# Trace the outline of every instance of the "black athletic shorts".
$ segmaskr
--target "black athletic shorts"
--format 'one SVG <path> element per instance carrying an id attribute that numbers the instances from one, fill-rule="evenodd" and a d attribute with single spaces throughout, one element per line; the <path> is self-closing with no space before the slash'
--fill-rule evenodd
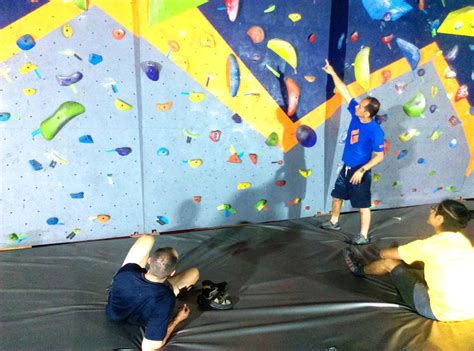
<path id="1" fill-rule="evenodd" d="M 349 182 L 353 175 L 362 165 L 355 167 L 349 167 L 344 165 L 339 174 L 336 180 L 335 185 L 330 195 L 334 198 L 346 200 L 350 200 L 352 208 L 371 208 L 371 172 L 370 170 L 364 173 L 361 183 L 356 185 Z"/>

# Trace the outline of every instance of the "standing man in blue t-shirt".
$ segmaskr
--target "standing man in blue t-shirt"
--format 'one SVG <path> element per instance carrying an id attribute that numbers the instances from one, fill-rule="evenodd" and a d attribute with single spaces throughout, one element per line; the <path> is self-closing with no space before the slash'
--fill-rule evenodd
<path id="1" fill-rule="evenodd" d="M 155 240 L 154 236 L 143 233 L 130 249 L 120 269 L 113 278 L 106 309 L 107 318 L 111 321 L 125 321 L 131 324 L 138 325 L 145 327 L 145 333 L 142 343 L 142 350 L 155 350 L 160 348 L 165 344 L 177 325 L 188 317 L 189 309 L 186 305 L 182 306 L 175 317 L 171 319 L 178 292 L 188 290 L 199 280 L 199 271 L 194 267 L 175 275 L 175 270 L 178 259 L 178 252 L 172 247 L 160 248 L 150 255 Z M 147 264 L 149 266 L 148 270 L 144 269 Z"/>
<path id="2" fill-rule="evenodd" d="M 347 135 L 342 159 L 344 163 L 331 194 L 333 198 L 332 205 L 331 219 L 320 226 L 325 229 L 341 230 L 338 220 L 343 200 L 350 200 L 352 208 L 359 208 L 360 216 L 360 233 L 352 238 L 352 243 L 358 245 L 367 244 L 370 239 L 368 235 L 371 218 L 370 208 L 371 204 L 371 169 L 382 161 L 384 157 L 384 132 L 374 119 L 381 105 L 377 99 L 370 97 L 364 98 L 359 104 L 351 95 L 347 87 L 338 76 L 327 60 L 323 70 L 331 76 L 337 89 L 348 105 L 348 110 L 352 117 Z"/>

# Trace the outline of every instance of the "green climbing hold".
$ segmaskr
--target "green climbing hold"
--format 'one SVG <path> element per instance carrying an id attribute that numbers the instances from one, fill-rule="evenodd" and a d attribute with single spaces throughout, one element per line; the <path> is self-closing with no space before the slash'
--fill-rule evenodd
<path id="1" fill-rule="evenodd" d="M 275 146 L 278 144 L 278 134 L 276 132 L 272 132 L 267 138 L 265 142 L 266 144 L 266 145 L 274 147 Z"/>
<path id="2" fill-rule="evenodd" d="M 82 104 L 75 102 L 71 101 L 67 101 L 60 105 L 58 109 L 49 117 L 42 122 L 39 129 L 43 137 L 47 140 L 52 140 L 61 129 L 73 118 L 85 112 L 85 108 Z"/>
<path id="3" fill-rule="evenodd" d="M 418 92 L 413 98 L 406 103 L 403 107 L 404 112 L 410 117 L 417 117 L 421 116 L 426 109 L 427 104 L 425 96 L 420 92 Z"/>

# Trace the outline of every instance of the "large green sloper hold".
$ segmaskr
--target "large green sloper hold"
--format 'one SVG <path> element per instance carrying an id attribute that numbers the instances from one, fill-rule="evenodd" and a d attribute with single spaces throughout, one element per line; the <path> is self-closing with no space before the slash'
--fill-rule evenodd
<path id="1" fill-rule="evenodd" d="M 85 108 L 82 104 L 72 101 L 67 101 L 60 105 L 58 109 L 49 117 L 43 121 L 40 125 L 40 132 L 45 139 L 49 141 L 53 139 L 56 135 L 70 120 L 79 115 L 85 112 Z"/>
<path id="2" fill-rule="evenodd" d="M 426 108 L 426 99 L 422 92 L 418 92 L 413 98 L 403 105 L 403 109 L 406 114 L 410 117 L 418 117 L 422 115 Z"/>

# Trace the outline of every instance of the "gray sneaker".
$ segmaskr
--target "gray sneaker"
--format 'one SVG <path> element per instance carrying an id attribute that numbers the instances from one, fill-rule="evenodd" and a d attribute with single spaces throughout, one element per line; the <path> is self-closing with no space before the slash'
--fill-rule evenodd
<path id="1" fill-rule="evenodd" d="M 357 235 L 353 237 L 351 243 L 354 245 L 364 245 L 369 243 L 370 242 L 370 238 L 369 237 L 365 238 L 362 234 L 357 234 Z"/>
<path id="2" fill-rule="evenodd" d="M 337 222 L 334 224 L 329 220 L 325 222 L 323 222 L 320 226 L 320 228 L 325 229 L 334 230 L 338 231 L 342 229 L 341 228 L 339 224 L 339 222 Z"/>

